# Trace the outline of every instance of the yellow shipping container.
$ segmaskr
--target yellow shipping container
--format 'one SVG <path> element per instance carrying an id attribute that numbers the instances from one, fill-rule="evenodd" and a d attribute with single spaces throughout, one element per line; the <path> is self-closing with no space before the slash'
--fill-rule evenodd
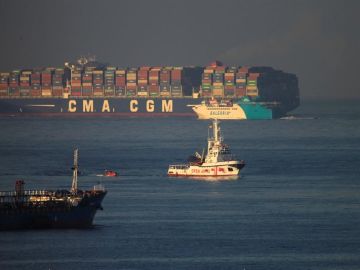
<path id="1" fill-rule="evenodd" d="M 222 89 L 213 89 L 212 92 L 213 96 L 223 96 L 224 94 L 224 90 Z"/>
<path id="2" fill-rule="evenodd" d="M 52 96 L 52 92 L 53 91 L 49 90 L 42 89 L 42 96 Z"/>
<path id="3" fill-rule="evenodd" d="M 250 96 L 258 96 L 258 89 L 247 89 L 246 94 Z"/>
<path id="4" fill-rule="evenodd" d="M 225 72 L 225 77 L 234 77 L 235 75 L 235 73 L 231 73 L 227 72 L 226 74 Z"/>
<path id="5" fill-rule="evenodd" d="M 116 70 L 115 73 L 118 74 L 124 74 L 127 72 L 124 70 Z"/>
<path id="6" fill-rule="evenodd" d="M 92 87 L 92 83 L 83 83 L 82 86 L 84 86 L 88 87 L 88 86 Z"/>
<path id="7" fill-rule="evenodd" d="M 137 83 L 128 83 L 130 82 L 126 83 L 127 86 L 137 86 Z"/>
<path id="8" fill-rule="evenodd" d="M 206 69 L 205 68 L 204 73 L 210 74 L 214 73 L 214 70 L 210 69 Z"/>
<path id="9" fill-rule="evenodd" d="M 103 96 L 104 95 L 102 91 L 100 92 L 94 92 L 93 95 L 96 96 Z"/>
<path id="10" fill-rule="evenodd" d="M 213 85 L 214 86 L 223 86 L 223 83 L 214 82 Z"/>
<path id="11" fill-rule="evenodd" d="M 236 79 L 236 83 L 245 83 L 246 81 L 246 79 Z"/>
<path id="12" fill-rule="evenodd" d="M 141 84 L 147 84 L 148 80 L 138 80 L 138 83 Z"/>
<path id="13" fill-rule="evenodd" d="M 148 96 L 148 92 L 139 92 L 141 91 L 137 92 L 137 95 L 143 97 L 147 97 Z"/>
<path id="14" fill-rule="evenodd" d="M 99 70 L 95 70 L 94 69 L 93 74 L 103 74 L 103 71 Z"/>
<path id="15" fill-rule="evenodd" d="M 161 92 L 160 90 L 160 96 L 165 97 L 169 97 L 170 96 L 170 92 Z"/>

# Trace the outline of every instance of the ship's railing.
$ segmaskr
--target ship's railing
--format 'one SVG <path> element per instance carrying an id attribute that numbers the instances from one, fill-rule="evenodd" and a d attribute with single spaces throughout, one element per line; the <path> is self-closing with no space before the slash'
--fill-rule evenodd
<path id="1" fill-rule="evenodd" d="M 169 165 L 169 169 L 186 169 L 190 166 L 189 165 L 183 164 L 177 164 L 175 165 Z"/>
<path id="2" fill-rule="evenodd" d="M 5 197 L 22 196 L 51 196 L 55 194 L 55 192 L 46 190 L 26 190 L 22 193 L 19 193 L 15 191 L 6 191 L 0 192 L 0 197 Z"/>
<path id="3" fill-rule="evenodd" d="M 61 191 L 38 190 L 25 190 L 24 192 L 18 193 L 15 191 L 6 191 L 0 192 L 0 204 L 4 203 L 7 204 L 20 203 L 36 202 L 38 203 L 50 201 L 66 201 L 72 199 L 74 199 L 75 197 Z M 77 199 L 81 198 L 81 196 L 76 198 Z"/>

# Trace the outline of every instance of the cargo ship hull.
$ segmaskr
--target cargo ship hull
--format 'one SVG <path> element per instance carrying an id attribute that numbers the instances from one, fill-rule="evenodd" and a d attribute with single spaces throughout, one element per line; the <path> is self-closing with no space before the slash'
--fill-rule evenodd
<path id="1" fill-rule="evenodd" d="M 127 117 L 199 117 L 200 119 L 219 118 L 226 117 L 227 110 L 216 111 L 208 110 L 205 115 L 200 116 L 197 110 L 192 109 L 199 106 L 202 100 L 197 98 L 67 98 L 23 98 L 19 99 L 13 98 L 0 98 L 0 115 L 5 116 L 19 116 L 23 115 L 52 116 L 104 116 Z M 261 103 L 237 103 L 242 113 L 240 118 L 235 112 L 234 116 L 227 119 L 271 119 L 283 116 L 277 107 L 267 107 L 260 104 Z"/>
<path id="2" fill-rule="evenodd" d="M 67 99 L 61 98 L 26 98 L 16 99 L 0 99 L 0 115 L 54 115 L 73 116 L 101 115 L 105 116 L 109 115 L 116 116 L 173 116 L 196 116 L 192 110 L 187 105 L 192 103 L 192 98 L 173 98 L 169 99 L 155 98 L 83 98 L 71 98 Z"/>

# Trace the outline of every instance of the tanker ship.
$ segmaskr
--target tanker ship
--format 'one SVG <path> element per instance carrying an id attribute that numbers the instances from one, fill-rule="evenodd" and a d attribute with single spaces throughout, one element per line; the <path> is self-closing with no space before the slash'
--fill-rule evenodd
<path id="1" fill-rule="evenodd" d="M 125 68 L 106 65 L 85 59 L 75 63 L 65 63 L 64 67 L 58 68 L 51 67 L 45 68 L 15 70 L 10 72 L 0 72 L 0 115 L 79 116 L 96 116 L 151 117 L 173 116 L 200 117 L 193 107 L 214 98 L 219 99 L 227 99 L 237 104 L 245 113 L 241 119 L 271 119 L 281 117 L 299 105 L 299 89 L 296 75 L 288 73 L 268 67 L 248 67 L 242 66 L 228 67 L 217 61 L 205 67 L 144 66 L 135 68 Z M 248 103 L 240 102 L 247 99 Z"/>
<path id="2" fill-rule="evenodd" d="M 16 180 L 15 191 L 0 192 L 0 230 L 32 229 L 53 228 L 87 228 L 92 226 L 92 223 L 97 210 L 102 208 L 101 203 L 107 192 L 101 185 L 97 185 L 91 190 L 82 191 L 78 189 L 77 181 L 78 169 L 78 150 L 74 150 L 74 162 L 72 186 L 70 190 L 59 190 L 55 191 L 47 190 L 24 190 L 24 180 Z"/>

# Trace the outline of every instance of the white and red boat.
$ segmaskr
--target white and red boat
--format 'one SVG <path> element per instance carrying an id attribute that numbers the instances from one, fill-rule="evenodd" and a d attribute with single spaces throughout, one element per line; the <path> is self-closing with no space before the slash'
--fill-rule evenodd
<path id="1" fill-rule="evenodd" d="M 239 175 L 241 169 L 245 166 L 245 162 L 242 160 L 236 160 L 235 156 L 232 154 L 228 145 L 224 144 L 219 125 L 219 121 L 215 119 L 210 127 L 212 130 L 212 136 L 210 131 L 209 134 L 206 156 L 197 153 L 189 158 L 188 163 L 184 164 L 169 165 L 168 174 L 170 176 L 206 177 L 215 177 L 234 176 Z"/>

